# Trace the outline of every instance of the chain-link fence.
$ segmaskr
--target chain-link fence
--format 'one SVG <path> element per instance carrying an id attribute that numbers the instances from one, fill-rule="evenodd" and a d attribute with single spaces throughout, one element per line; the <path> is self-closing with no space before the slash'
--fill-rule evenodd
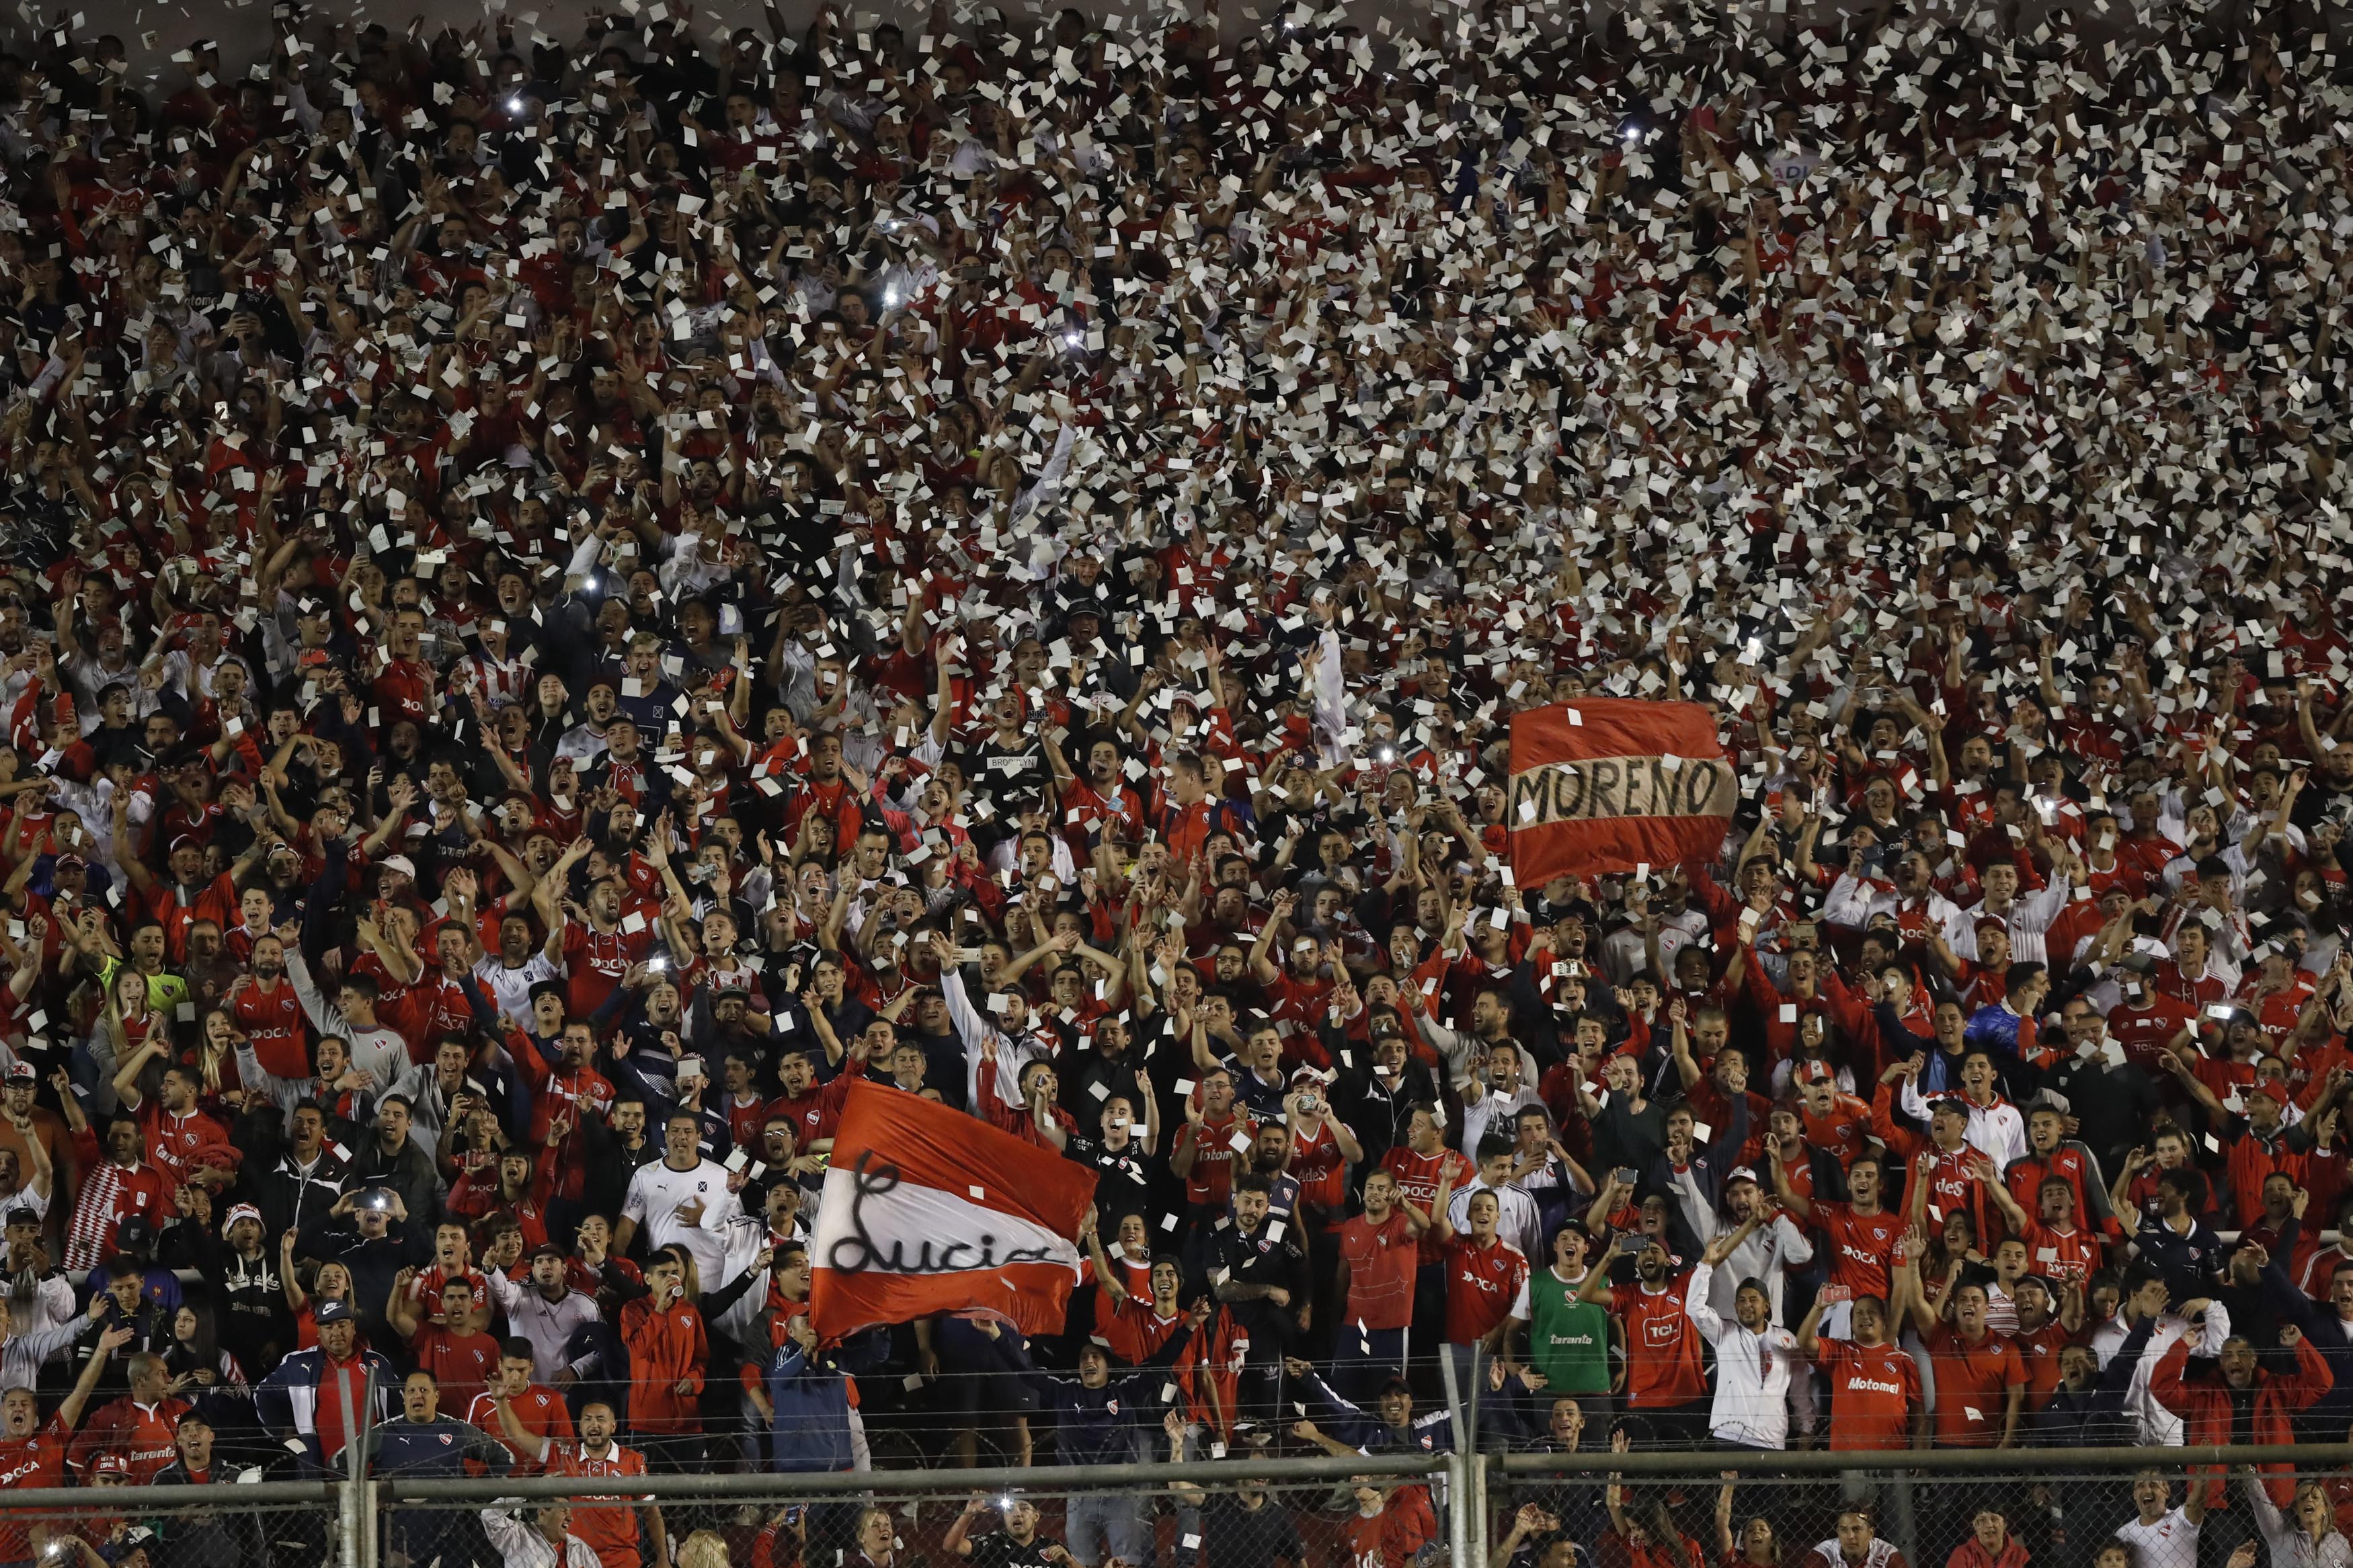
<path id="1" fill-rule="evenodd" d="M 1998 1450 L 1448 1453 L 1441 1436 L 1430 1451 L 1300 1457 L 1247 1446 L 1183 1462 L 849 1472 L 413 1478 L 15 1492 L 0 1509 L 0 1563 L 162 1568 L 439 1568 L 555 1562 L 551 1544 L 575 1536 L 605 1568 L 944 1568 L 965 1562 L 1064 1562 L 1092 1568 L 1217 1568 L 1281 1560 L 1306 1568 L 1893 1568 L 1891 1551 L 1914 1568 L 2312 1568 L 2353 1558 L 2353 1447 Z"/>
<path id="2" fill-rule="evenodd" d="M 1843 1452 L 1529 1453 L 1509 1455 L 1486 1469 L 1488 1539 L 1539 1563 L 1554 1539 L 1576 1541 L 1581 1560 L 1715 1563 L 1733 1568 L 1796 1564 L 1820 1547 L 1828 1568 L 1863 1568 L 1875 1541 L 1902 1552 L 1913 1568 L 2020 1568 L 2022 1563 L 2084 1568 L 2226 1568 L 2241 1547 L 2253 1547 L 2255 1562 L 2281 1565 L 2341 1561 L 2353 1536 L 2353 1447 L 2235 1448 L 1989 1449 Z"/>

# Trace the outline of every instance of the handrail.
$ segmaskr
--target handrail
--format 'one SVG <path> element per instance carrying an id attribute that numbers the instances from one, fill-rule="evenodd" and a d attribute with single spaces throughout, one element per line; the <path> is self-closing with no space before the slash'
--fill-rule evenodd
<path id="1" fill-rule="evenodd" d="M 649 1475 L 616 1482 L 569 1477 L 385 1479 L 378 1484 L 400 1500 L 440 1500 L 571 1498 L 586 1495 L 674 1496 L 822 1496 L 867 1491 L 881 1493 L 1039 1490 L 1059 1494 L 1157 1485 L 1179 1479 L 1209 1486 L 1228 1486 L 1243 1478 L 1268 1482 L 1344 1480 L 1357 1476 L 1426 1477 L 1446 1470 L 1447 1455 L 1417 1453 L 1090 1466 L 696 1475 Z"/>
<path id="2" fill-rule="evenodd" d="M 1503 1457 L 1503 1468 L 1508 1475 L 1611 1474 L 1628 1477 L 1685 1477 L 1725 1471 L 1815 1476 L 1873 1470 L 1904 1471 L 1925 1474 L 2064 1474 L 2074 1471 L 2289 1464 L 2301 1470 L 2353 1467 L 2353 1443 L 2302 1445 L 2018 1448 L 1980 1447 L 1886 1450 L 1775 1450 L 1733 1449 L 1654 1450 L 1620 1453 L 1600 1450 L 1513 1453 Z"/>

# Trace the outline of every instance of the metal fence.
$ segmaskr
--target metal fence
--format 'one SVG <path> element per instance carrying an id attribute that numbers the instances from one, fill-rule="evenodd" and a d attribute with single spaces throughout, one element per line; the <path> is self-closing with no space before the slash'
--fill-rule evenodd
<path id="1" fill-rule="evenodd" d="M 958 1542 L 1008 1531 L 1068 1545 L 1071 1562 L 1097 1568 L 1114 1557 L 1130 1568 L 1225 1568 L 1234 1542 L 1290 1542 L 1278 1554 L 1306 1568 L 1428 1568 L 1441 1563 L 1540 1568 L 1798 1568 L 1810 1551 L 1862 1530 L 1847 1560 L 1862 1563 L 1874 1537 L 1900 1549 L 1912 1568 L 1987 1568 L 2017 1543 L 2031 1564 L 2063 1568 L 2225 1568 L 2242 1544 L 2269 1563 L 2330 1561 L 2329 1531 L 2353 1536 L 2353 1445 L 2278 1447 L 2024 1450 L 1422 1453 L 1299 1457 L 1240 1448 L 1220 1460 L 1099 1467 L 897 1470 L 813 1475 L 666 1473 L 617 1482 L 569 1478 L 273 1481 L 216 1487 L 9 1492 L 0 1522 L 0 1560 L 122 1563 L 142 1546 L 151 1568 L 431 1568 L 531 1561 L 527 1533 L 580 1535 L 609 1568 L 661 1561 L 691 1568 L 856 1568 L 861 1551 L 909 1568 L 959 1563 Z M 2314 1542 L 2306 1557 L 2286 1534 L 2299 1529 Z M 2124 1561 L 2103 1560 L 2103 1547 L 2122 1541 Z"/>

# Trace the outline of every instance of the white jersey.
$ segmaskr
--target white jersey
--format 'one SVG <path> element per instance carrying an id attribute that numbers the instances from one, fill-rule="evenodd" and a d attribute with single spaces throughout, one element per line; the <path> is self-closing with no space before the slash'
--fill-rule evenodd
<path id="1" fill-rule="evenodd" d="M 646 1232 L 649 1248 L 681 1245 L 695 1260 L 701 1289 L 712 1290 L 724 1282 L 724 1230 L 741 1205 L 735 1194 L 728 1190 L 728 1171 L 715 1161 L 701 1160 L 693 1169 L 681 1173 L 670 1167 L 665 1159 L 640 1167 L 632 1177 L 622 1212 Z M 678 1213 L 680 1206 L 699 1201 L 703 1205 L 699 1218 L 691 1222 Z"/>
<path id="2" fill-rule="evenodd" d="M 2135 1568 L 2197 1568 L 2200 1524 L 2190 1521 L 2178 1505 L 2151 1524 L 2144 1524 L 2137 1518 L 2116 1528 L 2114 1536 L 2132 1548 Z"/>
<path id="3" fill-rule="evenodd" d="M 522 965 L 510 969 L 498 956 L 487 956 L 475 965 L 471 973 L 480 983 L 504 1019 L 519 1026 L 528 1027 L 532 1021 L 530 992 L 540 982 L 560 979 L 560 973 L 543 952 L 535 951 Z"/>

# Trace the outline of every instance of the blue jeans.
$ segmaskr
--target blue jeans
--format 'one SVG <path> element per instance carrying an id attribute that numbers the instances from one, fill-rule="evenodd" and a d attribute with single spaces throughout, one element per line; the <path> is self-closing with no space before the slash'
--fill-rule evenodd
<path id="1" fill-rule="evenodd" d="M 1140 1496 L 1128 1491 L 1095 1491 L 1071 1494 L 1066 1503 L 1066 1544 L 1072 1559 L 1083 1568 L 1094 1568 L 1108 1557 L 1115 1557 L 1134 1568 L 1143 1563 L 1147 1531 Z"/>

